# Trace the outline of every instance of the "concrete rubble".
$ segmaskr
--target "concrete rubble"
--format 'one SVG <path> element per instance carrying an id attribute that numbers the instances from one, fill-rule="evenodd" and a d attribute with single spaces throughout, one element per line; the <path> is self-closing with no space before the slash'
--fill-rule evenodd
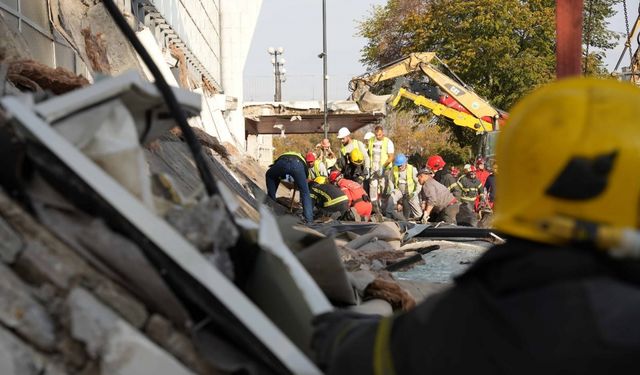
<path id="1" fill-rule="evenodd" d="M 6 95 L 22 91 L 36 94 L 19 100 L 8 95 L 0 100 L 0 151 L 4 161 L 0 182 L 0 374 L 120 374 L 211 374 L 241 371 L 249 373 L 318 373 L 309 344 L 312 316 L 337 308 L 384 315 L 413 308 L 419 300 L 445 286 L 489 246 L 485 239 L 464 245 L 452 240 L 423 238 L 425 228 L 389 222 L 380 224 L 327 222 L 307 227 L 299 225 L 295 217 L 283 216 L 289 208 L 265 199 L 264 168 L 231 145 L 222 143 L 201 129 L 193 128 L 204 151 L 206 166 L 215 178 L 221 194 L 207 197 L 183 134 L 167 121 L 166 109 L 156 90 L 133 74 L 90 84 L 86 78 L 36 63 L 4 41 L 2 57 L 7 65 L 1 83 Z M 105 24 L 106 13 L 101 3 L 62 0 L 51 2 L 55 23 L 80 49 L 92 72 L 115 74 L 131 68 L 141 70 L 131 48 Z M 192 117 L 200 100 L 176 89 Z M 412 282 L 411 272 L 430 274 L 425 283 Z M 335 103 L 335 111 L 353 111 L 351 103 Z M 309 103 L 290 104 L 293 110 L 315 109 Z M 145 105 L 157 115 L 146 125 Z M 107 182 L 115 191 L 101 191 L 98 181 Z M 48 141 L 34 129 L 53 131 Z M 100 97 L 100 87 L 109 93 L 109 102 Z M 387 270 L 402 263 L 401 272 Z M 88 101 L 85 107 L 77 103 L 79 97 Z M 16 36 L 13 47 L 25 42 Z M 142 104 L 130 103 L 135 96 Z M 254 110 L 265 111 L 263 104 Z"/>

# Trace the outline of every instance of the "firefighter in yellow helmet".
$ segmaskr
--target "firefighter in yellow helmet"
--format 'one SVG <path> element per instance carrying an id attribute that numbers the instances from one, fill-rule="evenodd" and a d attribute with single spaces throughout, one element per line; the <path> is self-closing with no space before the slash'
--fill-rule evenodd
<path id="1" fill-rule="evenodd" d="M 366 171 L 364 163 L 364 155 L 359 148 L 354 148 L 344 160 L 346 161 L 341 171 L 344 177 L 350 180 L 358 182 L 359 184 L 363 184 L 366 178 Z"/>
<path id="2" fill-rule="evenodd" d="M 498 141 L 497 161 L 501 168 L 496 196 L 496 226 L 507 238 L 506 244 L 492 247 L 463 274 L 455 279 L 455 285 L 444 292 L 431 296 L 410 312 L 384 318 L 338 312 L 317 316 L 313 345 L 320 365 L 330 374 L 470 374 L 474 373 L 529 374 L 570 374 L 635 373 L 640 351 L 640 331 L 637 321 L 640 314 L 640 180 L 632 171 L 640 165 L 640 89 L 627 83 L 593 79 L 570 79 L 551 84 L 536 91 L 516 105 Z"/>

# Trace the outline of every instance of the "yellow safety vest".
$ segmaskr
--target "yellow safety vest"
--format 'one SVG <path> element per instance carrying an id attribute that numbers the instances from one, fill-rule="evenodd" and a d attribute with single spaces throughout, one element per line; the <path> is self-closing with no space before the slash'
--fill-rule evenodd
<path id="1" fill-rule="evenodd" d="M 388 151 L 387 153 L 388 143 L 389 139 L 386 137 L 384 137 L 382 143 L 381 155 L 380 164 L 382 166 L 385 164 L 388 159 Z M 368 151 L 370 159 L 371 165 L 372 168 L 373 166 L 373 145 L 377 138 L 373 137 L 368 140 Z"/>
<path id="2" fill-rule="evenodd" d="M 407 164 L 406 170 L 407 190 L 409 194 L 412 194 L 415 190 L 415 182 L 413 178 L 413 171 L 414 167 L 410 164 Z M 394 166 L 393 169 L 394 183 L 394 185 L 397 189 L 398 186 L 399 174 L 399 168 L 396 166 Z"/>
<path id="3" fill-rule="evenodd" d="M 341 150 L 341 154 L 342 156 L 346 155 L 347 151 L 346 152 L 346 147 L 347 146 L 343 145 L 340 150 Z M 354 148 L 359 146 L 360 141 L 359 141 L 356 139 L 352 139 L 352 142 L 354 142 Z"/>
<path id="4" fill-rule="evenodd" d="M 314 179 L 317 177 L 321 176 L 320 169 L 320 160 L 315 160 L 312 169 L 309 169 L 308 178 L 310 179 Z"/>

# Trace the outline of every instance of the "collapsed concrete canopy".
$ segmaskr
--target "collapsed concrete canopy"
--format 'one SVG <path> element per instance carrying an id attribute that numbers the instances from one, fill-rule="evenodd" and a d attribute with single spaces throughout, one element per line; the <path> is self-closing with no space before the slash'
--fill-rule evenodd
<path id="1" fill-rule="evenodd" d="M 321 102 L 313 101 L 305 101 L 307 102 L 247 103 L 244 108 L 246 133 L 251 134 L 307 134 L 323 132 L 324 115 Z M 329 133 L 337 133 L 341 127 L 346 127 L 353 132 L 365 126 L 378 123 L 385 116 L 380 112 L 362 112 L 354 101 L 335 101 L 328 104 L 329 109 L 328 114 Z"/>

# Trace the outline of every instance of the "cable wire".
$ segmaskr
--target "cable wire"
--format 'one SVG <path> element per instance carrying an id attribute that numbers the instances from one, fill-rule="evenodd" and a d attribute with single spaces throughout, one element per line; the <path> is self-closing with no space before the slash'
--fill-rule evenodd
<path id="1" fill-rule="evenodd" d="M 215 195 L 219 193 L 213 176 L 207 166 L 203 155 L 202 148 L 189 124 L 188 125 L 186 114 L 174 95 L 173 91 L 164 78 L 162 74 L 120 11 L 112 0 L 102 0 L 105 7 L 120 30 L 132 45 L 151 73 L 155 80 L 155 84 L 165 101 L 171 113 L 178 125 L 193 156 L 197 168 L 206 190 L 209 196 Z"/>

